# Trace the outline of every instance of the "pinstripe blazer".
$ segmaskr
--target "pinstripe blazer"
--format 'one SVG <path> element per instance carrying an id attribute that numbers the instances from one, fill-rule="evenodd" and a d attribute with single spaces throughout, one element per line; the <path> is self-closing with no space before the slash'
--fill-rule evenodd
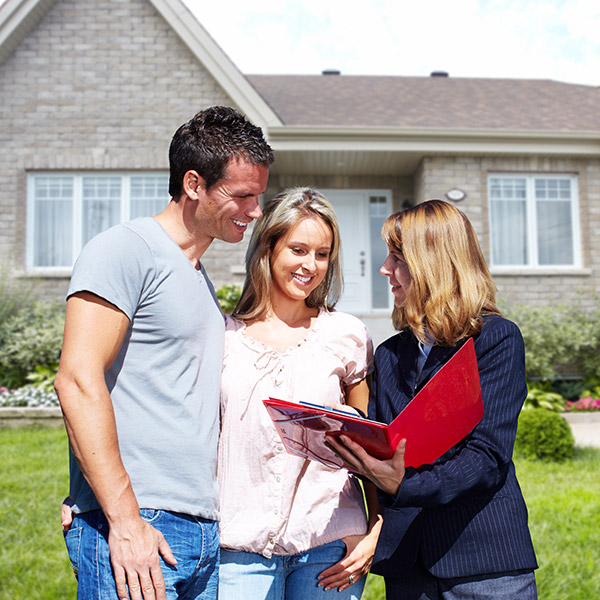
<path id="1" fill-rule="evenodd" d="M 405 477 L 395 498 L 380 492 L 380 501 L 384 508 L 384 523 L 374 559 L 373 572 L 390 577 L 401 577 L 409 572 L 419 553 L 426 568 L 435 576 L 443 578 L 460 577 L 536 568 L 537 564 L 527 524 L 527 509 L 516 478 L 512 455 L 519 413 L 527 393 L 524 363 L 524 345 L 520 332 L 515 324 L 499 316 L 485 316 L 482 332 L 474 338 L 485 412 L 481 421 L 469 435 L 432 465 L 406 469 Z M 433 346 L 419 377 L 416 372 L 418 350 L 417 339 L 405 330 L 387 340 L 377 348 L 369 413 L 371 419 L 389 422 L 404 408 L 417 392 L 459 348 Z"/>

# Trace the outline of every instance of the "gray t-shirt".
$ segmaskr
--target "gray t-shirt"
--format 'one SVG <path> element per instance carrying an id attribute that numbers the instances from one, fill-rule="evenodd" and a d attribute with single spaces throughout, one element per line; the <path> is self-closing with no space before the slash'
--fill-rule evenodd
<path id="1" fill-rule="evenodd" d="M 104 377 L 113 401 L 121 455 L 140 507 L 167 510 L 218 520 L 218 486 L 216 476 L 217 447 L 219 431 L 219 400 L 224 338 L 224 319 L 212 286 L 203 269 L 196 270 L 180 248 L 154 219 L 147 217 L 118 225 L 96 236 L 84 248 L 74 267 L 67 298 L 76 292 L 88 291 L 108 301 L 126 314 L 130 321 L 128 333 L 117 357 Z M 75 499 L 75 512 L 85 512 L 99 507 L 72 454 L 70 495 Z"/>

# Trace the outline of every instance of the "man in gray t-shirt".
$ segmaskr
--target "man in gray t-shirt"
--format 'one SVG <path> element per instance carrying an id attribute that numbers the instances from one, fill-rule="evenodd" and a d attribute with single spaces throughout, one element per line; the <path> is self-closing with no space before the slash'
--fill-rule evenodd
<path id="1" fill-rule="evenodd" d="M 219 426 L 219 395 L 224 329 L 223 318 L 211 284 L 199 260 L 214 239 L 239 243 L 249 223 L 261 216 L 257 198 L 265 190 L 273 155 L 261 132 L 233 108 L 211 106 L 177 129 L 169 149 L 171 201 L 161 214 L 119 225 L 99 234 L 86 245 L 74 267 L 68 294 L 63 351 L 55 384 L 70 441 L 73 520 L 64 538 L 78 579 L 78 598 L 176 599 L 184 590 L 187 598 L 216 598 L 218 567 L 218 492 L 216 478 L 216 455 Z"/>

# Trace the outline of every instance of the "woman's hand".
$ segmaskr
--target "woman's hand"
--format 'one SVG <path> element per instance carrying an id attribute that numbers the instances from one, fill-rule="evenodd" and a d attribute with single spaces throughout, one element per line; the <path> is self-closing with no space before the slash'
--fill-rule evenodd
<path id="1" fill-rule="evenodd" d="M 349 439 L 345 434 L 338 437 L 327 436 L 327 441 L 330 446 L 344 461 L 350 470 L 366 477 L 371 481 L 381 490 L 390 495 L 395 496 L 404 477 L 405 471 L 404 456 L 406 442 L 405 438 L 399 443 L 393 456 L 386 460 L 379 460 L 370 455 L 358 444 Z"/>
<path id="2" fill-rule="evenodd" d="M 322 572 L 319 576 L 319 586 L 325 586 L 326 591 L 336 588 L 340 591 L 342 591 L 358 581 L 362 577 L 366 576 L 372 564 L 380 528 L 380 525 L 376 530 L 372 530 L 365 535 L 353 535 L 342 538 L 347 550 L 345 557 L 340 561 Z"/>

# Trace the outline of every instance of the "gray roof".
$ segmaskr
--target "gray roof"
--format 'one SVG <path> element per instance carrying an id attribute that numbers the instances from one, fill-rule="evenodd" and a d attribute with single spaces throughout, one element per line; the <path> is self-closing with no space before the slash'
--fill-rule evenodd
<path id="1" fill-rule="evenodd" d="M 338 75 L 246 75 L 250 82 L 287 126 L 406 128 L 549 131 L 600 131 L 600 87 L 570 84 L 549 80 L 492 79 L 480 78 L 363 76 Z"/>

